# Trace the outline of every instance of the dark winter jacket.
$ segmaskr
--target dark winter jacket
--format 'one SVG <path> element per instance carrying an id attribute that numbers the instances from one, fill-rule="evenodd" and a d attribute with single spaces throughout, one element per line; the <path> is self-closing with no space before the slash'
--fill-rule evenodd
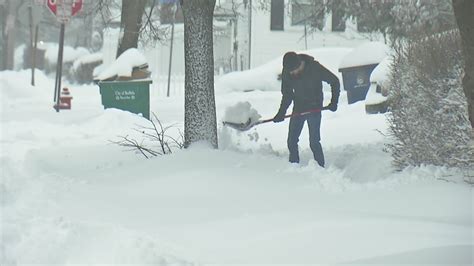
<path id="1" fill-rule="evenodd" d="M 279 113 L 285 114 L 287 109 L 293 101 L 293 113 L 297 113 L 315 109 L 321 109 L 323 106 L 323 81 L 330 85 L 332 94 L 331 103 L 337 104 L 340 92 L 340 86 L 339 79 L 331 72 L 323 66 L 312 57 L 304 54 L 298 54 L 299 58 L 305 61 L 305 67 L 300 77 L 296 79 L 292 78 L 287 70 L 283 68 L 281 89 L 282 95 L 282 99 L 279 111 Z"/>

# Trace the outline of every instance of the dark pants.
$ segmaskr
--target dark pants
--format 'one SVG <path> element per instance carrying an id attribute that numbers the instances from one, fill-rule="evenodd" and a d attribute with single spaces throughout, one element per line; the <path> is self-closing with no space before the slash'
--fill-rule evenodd
<path id="1" fill-rule="evenodd" d="M 316 112 L 300 116 L 290 117 L 288 138 L 287 143 L 289 151 L 289 161 L 292 163 L 299 163 L 298 141 L 305 121 L 307 122 L 309 130 L 309 135 L 310 147 L 313 153 L 314 158 L 321 167 L 324 167 L 324 157 L 321 144 L 320 143 L 320 136 L 321 112 Z"/>

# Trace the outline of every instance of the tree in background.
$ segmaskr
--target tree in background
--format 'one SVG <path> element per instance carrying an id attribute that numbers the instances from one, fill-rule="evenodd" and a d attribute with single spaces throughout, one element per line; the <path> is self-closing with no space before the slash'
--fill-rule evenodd
<path id="1" fill-rule="evenodd" d="M 377 32 L 382 34 L 386 43 L 394 43 L 401 39 L 405 39 L 420 33 L 426 34 L 439 32 L 455 28 L 455 22 L 451 2 L 444 0 L 355 0 L 351 1 L 341 0 L 330 0 L 324 1 L 312 1 L 311 7 L 312 11 L 309 17 L 311 28 L 316 29 L 322 27 L 321 14 L 331 12 L 342 18 L 342 22 L 348 19 L 356 19 L 359 31 L 372 33 Z"/>
<path id="2" fill-rule="evenodd" d="M 0 70 L 4 70 L 5 69 L 4 62 L 4 52 L 3 52 L 5 48 L 5 30 L 4 32 L 5 26 L 5 22 L 6 24 L 5 18 L 7 13 L 6 8 L 6 1 L 0 1 L 0 31 L 1 29 L 0 38 Z"/>
<path id="3" fill-rule="evenodd" d="M 119 46 L 117 52 L 117 58 L 125 51 L 131 48 L 138 48 L 138 43 L 140 31 L 142 27 L 142 21 L 143 15 L 145 11 L 145 6 L 148 0 L 136 0 L 132 1 L 128 0 L 122 0 L 121 25 L 121 30 L 120 35 Z"/>
<path id="4" fill-rule="evenodd" d="M 453 0 L 453 6 L 462 41 L 463 54 L 464 60 L 464 69 L 463 88 L 468 102 L 469 110 L 469 117 L 471 125 L 474 129 L 474 2 L 471 0 Z"/>
<path id="5" fill-rule="evenodd" d="M 164 1 L 156 0 L 133 0 L 135 1 L 125 0 L 120 1 L 118 0 L 99 0 L 93 2 L 94 15 L 98 15 L 101 19 L 102 28 L 110 26 L 114 18 L 114 9 L 120 9 L 121 13 L 119 44 L 117 51 L 117 57 L 130 48 L 137 48 L 139 42 L 148 43 L 153 43 L 158 40 L 163 40 L 167 30 L 168 26 L 161 26 L 159 22 L 159 12 L 158 5 Z"/>
<path id="6" fill-rule="evenodd" d="M 186 148 L 193 143 L 203 141 L 209 142 L 213 147 L 218 148 L 217 135 L 216 114 L 214 88 L 214 70 L 213 47 L 213 14 L 216 0 L 182 0 L 180 1 L 183 12 L 184 20 L 185 72 L 185 115 L 184 144 Z"/>
<path id="7" fill-rule="evenodd" d="M 454 29 L 456 27 L 452 4 L 450 1 L 442 0 L 395 0 L 391 11 L 391 15 L 393 19 L 393 23 L 389 25 L 388 32 L 390 36 L 392 45 L 399 40 L 416 38 L 417 36 L 422 37 Z"/>
<path id="8" fill-rule="evenodd" d="M 15 47 L 17 30 L 16 25 L 18 21 L 19 11 L 20 7 L 24 4 L 24 0 L 6 0 L 1 2 L 0 1 L 1 24 L 2 28 L 1 29 L 2 59 L 1 66 L 0 70 L 12 70 L 14 67 L 14 51 Z"/>

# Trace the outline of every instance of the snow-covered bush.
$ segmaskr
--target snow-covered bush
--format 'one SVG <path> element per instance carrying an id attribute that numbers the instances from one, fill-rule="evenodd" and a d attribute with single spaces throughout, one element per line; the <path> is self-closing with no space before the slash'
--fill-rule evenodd
<path id="1" fill-rule="evenodd" d="M 93 54 L 89 54 L 81 57 L 75 60 L 73 65 L 70 71 L 70 75 L 72 79 L 80 84 L 85 84 L 93 82 L 94 77 L 93 73 L 95 68 L 103 63 L 103 57 L 102 53 L 95 53 Z"/>
<path id="2" fill-rule="evenodd" d="M 467 103 L 462 87 L 462 59 L 459 32 L 451 31 L 427 37 L 415 42 L 406 42 L 396 48 L 393 69 L 390 79 L 391 86 L 389 95 L 391 112 L 388 116 L 390 125 L 389 134 L 393 139 L 392 143 L 386 146 L 393 156 L 395 165 L 400 169 L 412 165 L 416 166 L 426 164 L 454 167 L 474 166 L 474 154 L 471 128 L 468 120 Z"/>

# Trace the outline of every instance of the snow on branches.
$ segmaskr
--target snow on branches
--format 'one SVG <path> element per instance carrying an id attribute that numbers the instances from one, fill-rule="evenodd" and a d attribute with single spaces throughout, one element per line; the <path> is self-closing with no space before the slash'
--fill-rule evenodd
<path id="1" fill-rule="evenodd" d="M 453 167 L 472 167 L 474 163 L 474 156 L 473 137 L 467 113 L 467 101 L 462 90 L 462 60 L 460 39 L 457 31 L 450 31 L 426 37 L 418 41 L 405 42 L 397 46 L 390 81 L 391 86 L 389 98 L 391 112 L 388 117 L 389 125 L 389 134 L 394 141 L 386 146 L 394 159 L 395 166 L 400 169 L 409 166 L 417 166 L 425 164 Z"/>

